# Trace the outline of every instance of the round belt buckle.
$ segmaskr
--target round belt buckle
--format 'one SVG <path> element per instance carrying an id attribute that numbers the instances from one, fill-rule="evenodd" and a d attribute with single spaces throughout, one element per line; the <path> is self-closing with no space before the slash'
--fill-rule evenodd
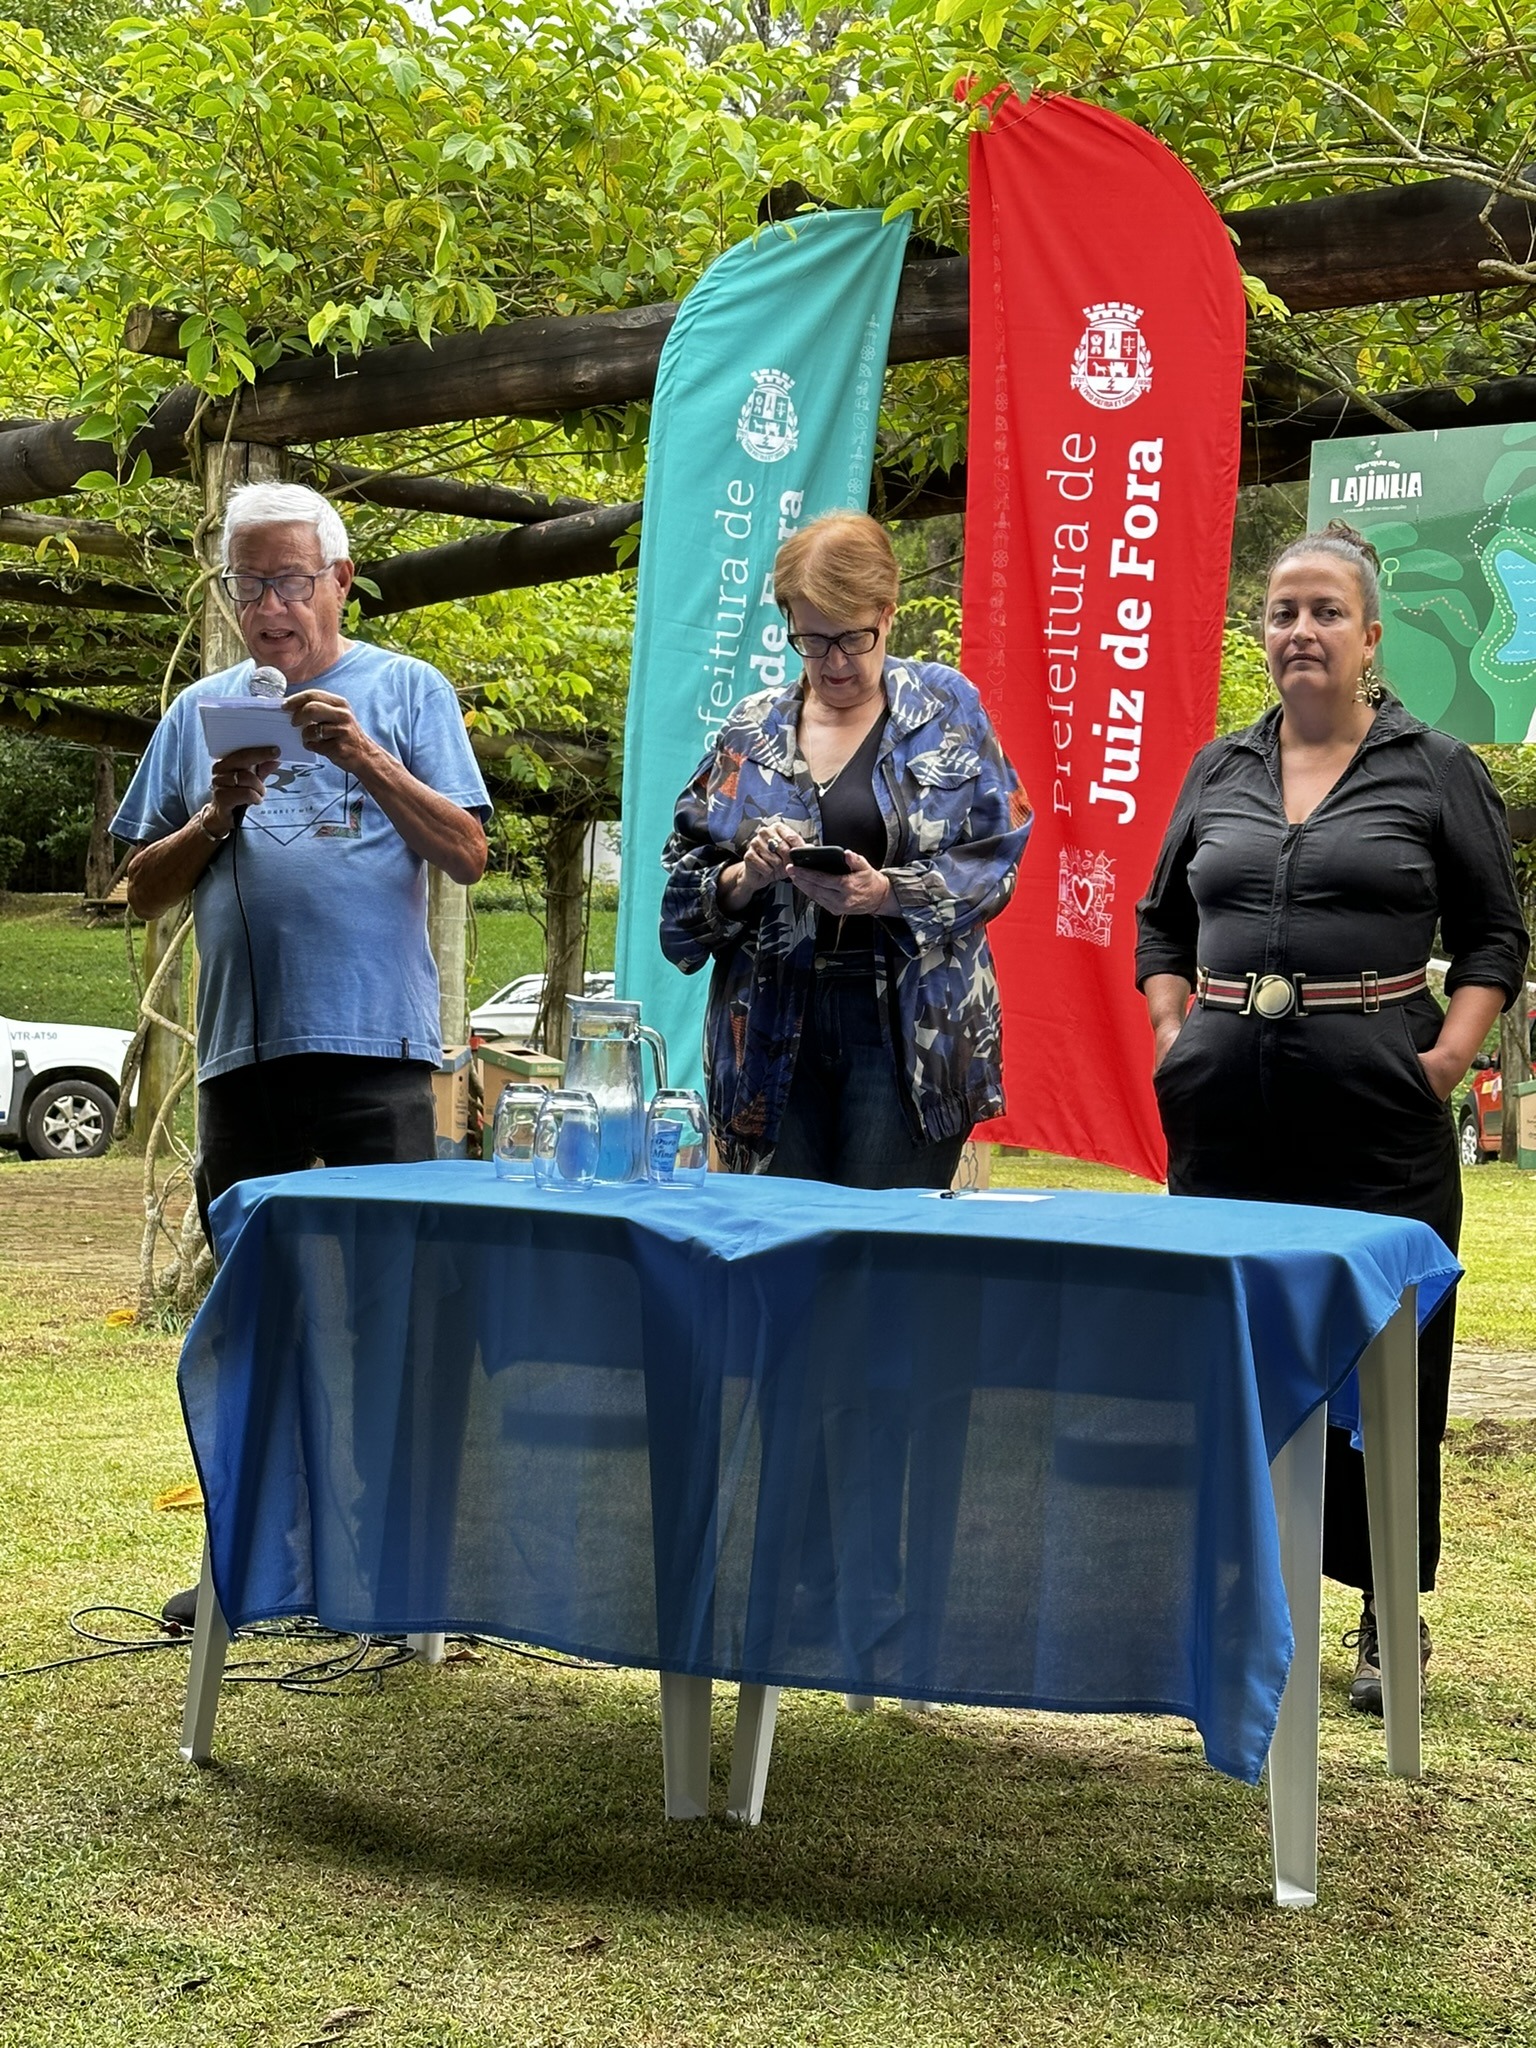
<path id="1" fill-rule="evenodd" d="M 1267 1019 L 1276 1019 L 1286 1016 L 1295 1006 L 1295 992 L 1292 984 L 1286 977 L 1278 975 L 1265 975 L 1256 982 L 1252 998 L 1252 1009 Z"/>

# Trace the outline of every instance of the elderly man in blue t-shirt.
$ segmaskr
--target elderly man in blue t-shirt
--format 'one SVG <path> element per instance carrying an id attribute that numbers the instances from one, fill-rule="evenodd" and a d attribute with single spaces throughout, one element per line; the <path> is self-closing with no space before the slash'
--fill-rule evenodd
<path id="1" fill-rule="evenodd" d="M 438 985 L 426 929 L 427 865 L 469 884 L 484 871 L 489 803 L 451 686 L 426 663 L 343 638 L 339 629 L 353 574 L 345 526 L 320 494 L 295 484 L 252 484 L 231 493 L 224 528 L 224 577 L 251 659 L 182 691 L 160 725 L 111 825 L 115 836 L 141 843 L 128 868 L 129 905 L 145 919 L 192 895 L 199 952 L 197 1196 L 206 1227 L 209 1203 L 236 1181 L 316 1164 L 353 1165 L 427 1159 L 436 1149 L 430 1077 L 440 1057 Z M 197 706 L 215 697 L 248 697 L 255 665 L 278 669 L 288 685 L 284 705 L 313 759 L 281 765 L 283 749 L 255 747 L 210 758 Z"/>

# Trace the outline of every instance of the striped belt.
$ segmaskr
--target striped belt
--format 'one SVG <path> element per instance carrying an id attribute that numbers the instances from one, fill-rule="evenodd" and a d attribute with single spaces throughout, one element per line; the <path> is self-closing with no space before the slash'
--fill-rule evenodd
<path id="1" fill-rule="evenodd" d="M 1195 997 L 1201 1005 L 1274 1020 L 1293 1014 L 1301 1016 L 1324 1010 L 1378 1011 L 1383 1005 L 1403 1001 L 1427 987 L 1426 969 L 1387 976 L 1369 970 L 1353 976 L 1325 978 L 1302 974 L 1250 973 L 1240 976 L 1219 976 L 1202 967 L 1197 970 Z"/>

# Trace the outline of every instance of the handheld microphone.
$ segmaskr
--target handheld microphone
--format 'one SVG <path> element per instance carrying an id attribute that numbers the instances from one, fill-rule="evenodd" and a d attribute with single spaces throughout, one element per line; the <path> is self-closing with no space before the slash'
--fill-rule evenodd
<path id="1" fill-rule="evenodd" d="M 247 695 L 262 701 L 275 701 L 285 697 L 287 690 L 287 680 L 279 669 L 270 665 L 256 665 L 247 682 Z M 238 832 L 243 826 L 249 805 L 238 805 L 232 812 L 234 830 Z"/>

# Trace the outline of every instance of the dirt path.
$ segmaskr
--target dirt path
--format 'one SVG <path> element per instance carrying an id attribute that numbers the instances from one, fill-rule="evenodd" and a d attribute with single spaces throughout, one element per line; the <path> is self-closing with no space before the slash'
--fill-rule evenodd
<path id="1" fill-rule="evenodd" d="M 132 1302 L 137 1296 L 139 1249 L 142 1233 L 142 1160 L 115 1152 L 98 1161 L 26 1162 L 0 1153 L 0 1265 L 54 1274 L 67 1270 Z"/>

